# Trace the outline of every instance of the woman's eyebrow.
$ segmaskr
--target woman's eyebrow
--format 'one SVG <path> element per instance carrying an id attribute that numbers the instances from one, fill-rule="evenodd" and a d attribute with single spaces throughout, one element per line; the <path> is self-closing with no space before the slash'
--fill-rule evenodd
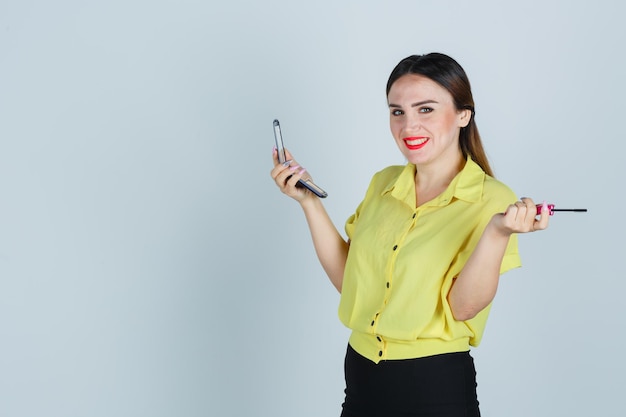
<path id="1" fill-rule="evenodd" d="M 411 107 L 417 107 L 426 104 L 432 104 L 430 103 L 438 104 L 438 102 L 434 100 L 430 99 L 429 100 L 425 100 L 414 103 L 411 104 Z M 401 108 L 402 106 L 397 104 L 389 103 L 389 107 L 392 108 Z"/>

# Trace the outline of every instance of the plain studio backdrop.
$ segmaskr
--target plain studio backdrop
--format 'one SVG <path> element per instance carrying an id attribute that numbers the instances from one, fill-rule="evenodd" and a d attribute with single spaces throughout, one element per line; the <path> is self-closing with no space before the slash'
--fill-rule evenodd
<path id="1" fill-rule="evenodd" d="M 519 237 L 524 267 L 504 274 L 481 347 L 473 350 L 478 370 L 479 396 L 484 416 L 622 416 L 626 414 L 623 310 L 626 287 L 619 262 L 624 253 L 623 186 L 625 63 L 622 44 L 626 37 L 621 1 L 314 1 L 255 1 L 145 0 L 81 1 L 1 0 L 0 11 L 0 415 L 8 417 L 243 416 L 338 416 L 343 398 L 343 360 L 349 332 L 337 320 L 338 296 L 317 262 L 299 205 L 280 194 L 270 178 L 273 118 L 280 118 L 286 145 L 328 193 L 327 208 L 339 230 L 362 199 L 372 174 L 388 165 L 405 163 L 390 134 L 384 89 L 389 72 L 404 56 L 439 51 L 457 58 L 470 77 L 476 101 L 476 119 L 497 176 L 519 194 L 565 207 L 588 207 L 589 213 L 557 213 L 547 231 Z"/>

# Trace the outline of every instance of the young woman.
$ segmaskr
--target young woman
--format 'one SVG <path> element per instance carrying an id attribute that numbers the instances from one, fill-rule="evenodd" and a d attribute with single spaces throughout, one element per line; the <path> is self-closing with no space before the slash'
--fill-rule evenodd
<path id="1" fill-rule="evenodd" d="M 507 186 L 494 179 L 482 145 L 474 117 L 474 104 L 469 81 L 462 67 L 451 57 L 438 53 L 405 57 L 392 71 L 386 89 L 393 139 L 408 162 L 405 166 L 390 166 L 375 174 L 361 203 L 344 227 L 349 240 L 345 241 L 328 216 L 319 198 L 294 184 L 307 175 L 288 152 L 289 165 L 278 164 L 276 150 L 271 175 L 282 192 L 299 202 L 307 220 L 317 255 L 330 280 L 341 294 L 339 313 L 341 321 L 352 330 L 345 359 L 346 395 L 341 417 L 446 416 L 479 416 L 474 365 L 468 350 L 480 342 L 491 303 L 495 295 L 500 274 L 520 265 L 516 234 L 546 229 L 549 218 L 548 207 L 543 203 L 539 216 L 535 204 L 529 197 L 519 200 Z"/>

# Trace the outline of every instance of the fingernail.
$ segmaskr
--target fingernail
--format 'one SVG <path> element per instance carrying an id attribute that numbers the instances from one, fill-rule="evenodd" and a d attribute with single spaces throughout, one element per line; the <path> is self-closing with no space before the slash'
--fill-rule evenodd
<path id="1" fill-rule="evenodd" d="M 306 169 L 302 168 L 304 169 L 300 170 L 298 174 L 300 174 L 300 175 L 304 173 L 305 171 L 306 173 Z"/>
<path id="2" fill-rule="evenodd" d="M 547 202 L 544 200 L 542 204 L 542 211 L 548 211 L 549 209 Z"/>
<path id="3" fill-rule="evenodd" d="M 273 152 L 276 152 L 277 151 L 277 147 L 275 146 L 273 146 Z"/>
<path id="4" fill-rule="evenodd" d="M 291 171 L 295 171 L 297 169 L 301 167 L 298 165 L 293 166 L 289 167 L 289 168 Z"/>
<path id="5" fill-rule="evenodd" d="M 287 166 L 289 166 L 292 161 L 293 160 L 288 160 L 282 163 L 282 165 L 286 167 Z"/>

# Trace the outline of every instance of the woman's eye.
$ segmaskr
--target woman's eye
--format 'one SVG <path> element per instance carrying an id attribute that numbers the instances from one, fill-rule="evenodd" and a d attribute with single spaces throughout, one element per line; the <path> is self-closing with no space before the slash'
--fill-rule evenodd
<path id="1" fill-rule="evenodd" d="M 396 109 L 394 110 L 392 110 L 391 113 L 393 116 L 399 116 L 404 114 L 402 110 Z"/>
<path id="2" fill-rule="evenodd" d="M 419 109 L 420 113 L 429 113 L 433 111 L 433 108 L 427 107 L 423 107 Z"/>

